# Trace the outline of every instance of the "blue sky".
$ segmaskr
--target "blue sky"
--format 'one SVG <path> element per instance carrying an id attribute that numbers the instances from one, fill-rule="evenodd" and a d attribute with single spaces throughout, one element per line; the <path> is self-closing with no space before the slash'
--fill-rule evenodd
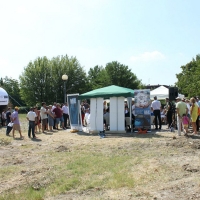
<path id="1" fill-rule="evenodd" d="M 34 60 L 38 57 L 46 56 L 50 58 L 61 55 L 75 56 L 84 68 L 86 72 L 96 65 L 101 65 L 105 67 L 106 63 L 116 61 L 128 66 L 144 84 L 159 84 L 172 85 L 177 81 L 175 74 L 181 72 L 181 66 L 189 62 L 199 53 L 200 41 L 200 27 L 198 23 L 200 16 L 199 8 L 200 4 L 200 0 L 33 0 L 17 0 L 0 0 L 1 4 L 0 11 L 1 24 L 0 29 L 0 77 L 8 76 L 17 79 L 29 62 Z"/>

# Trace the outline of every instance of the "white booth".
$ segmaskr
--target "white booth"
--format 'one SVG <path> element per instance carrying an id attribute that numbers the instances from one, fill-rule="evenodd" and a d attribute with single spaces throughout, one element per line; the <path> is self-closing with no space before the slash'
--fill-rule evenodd
<path id="1" fill-rule="evenodd" d="M 113 85 L 110 86 L 94 90 L 83 94 L 78 97 L 79 100 L 84 99 L 90 99 L 90 121 L 89 132 L 93 133 L 97 133 L 104 130 L 103 117 L 103 106 L 104 99 L 110 99 L 110 104 L 109 108 L 110 116 L 110 129 L 109 133 L 124 133 L 126 132 L 125 127 L 125 120 L 124 103 L 124 99 L 130 97 L 134 97 L 134 90 L 127 88 L 126 88 Z"/>

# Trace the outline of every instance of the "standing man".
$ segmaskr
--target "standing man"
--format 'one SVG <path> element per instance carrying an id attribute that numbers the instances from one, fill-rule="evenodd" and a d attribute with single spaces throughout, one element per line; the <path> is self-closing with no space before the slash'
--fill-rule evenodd
<path id="1" fill-rule="evenodd" d="M 13 113 L 11 115 L 11 120 L 13 123 L 13 133 L 12 131 L 13 135 L 13 138 L 15 138 L 15 134 L 14 136 L 15 130 L 19 131 L 20 137 L 22 140 L 23 138 L 23 137 L 21 133 L 20 122 L 19 121 L 18 112 L 19 108 L 16 106 Z"/>
<path id="2" fill-rule="evenodd" d="M 181 98 L 179 97 L 176 98 L 177 102 L 176 105 L 177 117 L 177 121 L 178 133 L 179 137 L 181 134 L 182 118 L 183 114 L 186 114 L 187 116 L 188 110 L 187 106 L 185 102 L 181 101 Z"/>
<path id="3" fill-rule="evenodd" d="M 29 121 L 28 136 L 30 139 L 31 135 L 31 130 L 32 132 L 32 136 L 34 140 L 36 138 L 35 133 L 35 124 L 37 117 L 36 113 L 33 111 L 35 109 L 32 107 L 31 106 L 30 110 L 27 115 L 27 120 Z"/>
<path id="4" fill-rule="evenodd" d="M 134 129 L 135 127 L 135 115 L 136 117 L 135 110 L 135 103 L 136 102 L 132 101 L 132 124 Z"/>
<path id="5" fill-rule="evenodd" d="M 47 117 L 48 119 L 47 115 L 46 104 L 45 102 L 42 102 L 42 106 L 40 110 L 40 114 L 42 123 L 42 133 L 46 133 L 43 131 L 45 131 L 47 123 Z"/>
<path id="6" fill-rule="evenodd" d="M 63 106 L 62 108 L 64 121 L 64 128 L 68 129 L 67 128 L 67 121 L 69 121 L 69 112 L 68 103 L 66 102 Z"/>
<path id="7" fill-rule="evenodd" d="M 6 125 L 8 125 L 11 121 L 11 117 L 10 119 L 11 115 L 11 108 L 9 106 L 8 109 L 6 113 Z"/>
<path id="8" fill-rule="evenodd" d="M 55 124 L 57 131 L 58 129 L 58 125 L 60 121 L 61 123 L 62 127 L 65 131 L 67 129 L 64 127 L 63 112 L 61 108 L 60 109 L 60 105 L 58 102 L 56 105 L 56 108 L 53 109 L 53 111 L 55 114 L 56 124 Z"/>
<path id="9" fill-rule="evenodd" d="M 156 97 L 155 95 L 154 100 L 151 105 L 151 108 L 154 114 L 155 118 L 155 128 L 156 126 L 155 130 L 158 130 L 158 122 L 159 120 L 159 129 L 161 129 L 162 125 L 161 119 L 160 108 L 161 110 L 161 105 L 160 101 L 157 100 L 157 95 Z M 158 118 L 158 121 L 157 120 Z"/>
<path id="10" fill-rule="evenodd" d="M 54 102 L 51 110 L 53 113 L 54 108 L 56 108 L 56 104 L 58 103 Z M 54 122 L 53 129 L 56 129 L 56 119 L 54 117 Z"/>
<path id="11" fill-rule="evenodd" d="M 168 99 L 170 98 L 166 98 L 166 110 L 167 112 L 166 117 L 167 115 L 168 128 L 171 126 L 172 122 L 172 112 L 173 114 L 172 109 L 172 104 L 170 100 Z"/>
<path id="12" fill-rule="evenodd" d="M 8 109 L 6 113 L 6 123 L 7 127 L 6 131 L 6 135 L 9 136 L 9 132 L 12 130 L 9 131 L 9 129 L 8 125 L 11 121 L 11 109 L 9 106 Z"/>

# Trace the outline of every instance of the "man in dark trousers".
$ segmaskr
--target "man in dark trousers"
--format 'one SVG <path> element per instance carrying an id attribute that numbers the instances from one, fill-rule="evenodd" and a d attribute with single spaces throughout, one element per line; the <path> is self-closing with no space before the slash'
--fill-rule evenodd
<path id="1" fill-rule="evenodd" d="M 32 131 L 32 135 L 33 139 L 36 139 L 35 132 L 35 123 L 37 115 L 36 114 L 34 111 L 34 109 L 35 108 L 31 107 L 29 112 L 28 112 L 26 117 L 29 122 L 28 135 L 29 138 L 31 138 L 31 133 Z"/>
<path id="2" fill-rule="evenodd" d="M 6 123 L 7 127 L 6 131 L 6 135 L 9 136 L 9 134 L 12 129 L 13 128 L 8 126 L 8 125 L 11 121 L 11 109 L 9 106 L 8 109 L 6 113 Z"/>
<path id="3" fill-rule="evenodd" d="M 155 118 L 155 126 L 156 128 L 154 129 L 158 130 L 158 125 L 157 118 L 159 122 L 159 128 L 160 130 L 162 126 L 161 119 L 161 115 L 160 113 L 161 105 L 160 101 L 157 100 L 157 95 L 156 97 L 155 95 L 154 100 L 151 105 L 151 108 L 154 114 Z"/>
<path id="4" fill-rule="evenodd" d="M 172 123 L 172 102 L 168 99 L 170 98 L 166 98 L 166 105 L 167 117 L 168 127 L 169 129 Z"/>

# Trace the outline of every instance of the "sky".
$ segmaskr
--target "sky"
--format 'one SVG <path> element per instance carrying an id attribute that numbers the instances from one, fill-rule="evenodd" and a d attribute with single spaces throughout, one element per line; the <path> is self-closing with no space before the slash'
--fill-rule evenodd
<path id="1" fill-rule="evenodd" d="M 59 55 L 66 55 L 76 57 L 86 72 L 91 68 L 97 65 L 105 67 L 107 63 L 115 61 L 128 66 L 131 70 L 143 84 L 149 85 L 174 85 L 177 80 L 175 75 L 181 72 L 181 66 L 188 63 L 200 53 L 200 28 L 199 24 L 200 14 L 199 10 L 200 4 L 200 0 L 91 0 L 5 0 L 0 0 L 0 76 L 3 78 L 7 76 L 14 79 L 18 79 L 30 61 L 34 61 L 38 57 L 46 56 L 50 59 Z"/>

